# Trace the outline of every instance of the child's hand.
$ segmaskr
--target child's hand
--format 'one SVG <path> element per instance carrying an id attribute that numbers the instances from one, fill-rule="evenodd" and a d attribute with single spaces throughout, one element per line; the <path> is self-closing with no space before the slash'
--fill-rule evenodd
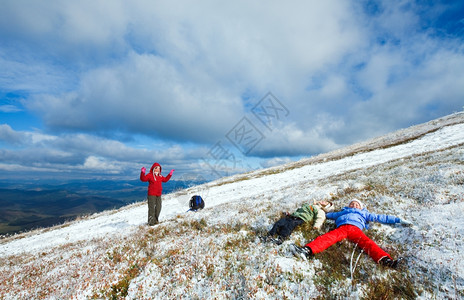
<path id="1" fill-rule="evenodd" d="M 173 169 L 172 169 L 169 174 L 169 175 L 173 176 L 172 175 L 175 170 Z"/>
<path id="2" fill-rule="evenodd" d="M 141 169 L 141 172 L 145 174 L 146 170 L 145 166 L 144 168 L 143 166 Z"/>
<path id="3" fill-rule="evenodd" d="M 413 225 L 412 222 L 411 222 L 407 220 L 401 219 L 400 224 L 404 226 L 411 226 Z"/>

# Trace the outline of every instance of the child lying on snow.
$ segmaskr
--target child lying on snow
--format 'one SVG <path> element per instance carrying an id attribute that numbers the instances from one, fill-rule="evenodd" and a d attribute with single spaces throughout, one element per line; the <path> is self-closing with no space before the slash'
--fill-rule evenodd
<path id="1" fill-rule="evenodd" d="M 271 241 L 279 245 L 286 239 L 289 237 L 296 227 L 306 222 L 310 222 L 315 220 L 313 227 L 316 229 L 320 229 L 322 225 L 326 218 L 326 212 L 333 211 L 333 203 L 326 201 L 314 202 L 313 206 L 306 203 L 301 207 L 296 210 L 293 214 L 287 214 L 282 218 L 275 223 L 272 228 L 264 239 Z M 273 237 L 277 234 L 277 238 Z"/>
<path id="2" fill-rule="evenodd" d="M 332 245 L 347 238 L 351 241 L 355 243 L 363 250 L 377 263 L 393 268 L 397 268 L 398 264 L 398 260 L 393 260 L 390 255 L 383 250 L 362 232 L 363 229 L 367 229 L 369 221 L 387 224 L 401 223 L 403 225 L 410 226 L 411 222 L 399 218 L 394 216 L 369 213 L 360 200 L 353 199 L 348 206 L 337 212 L 328 213 L 326 217 L 334 220 L 337 228 L 325 234 L 318 237 L 314 240 L 303 247 L 293 246 L 295 251 L 303 254 L 306 258 L 323 251 Z"/>

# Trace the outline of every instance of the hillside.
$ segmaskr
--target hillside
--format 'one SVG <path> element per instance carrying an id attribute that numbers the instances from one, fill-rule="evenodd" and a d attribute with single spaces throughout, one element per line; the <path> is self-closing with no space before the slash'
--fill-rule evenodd
<path id="1" fill-rule="evenodd" d="M 222 179 L 163 196 L 162 224 L 152 227 L 146 226 L 147 209 L 144 203 L 133 204 L 113 211 L 108 211 L 56 227 L 18 235 L 2 240 L 0 246 L 0 299 L 20 299 L 39 298 L 54 299 L 121 298 L 134 299 L 215 298 L 300 299 L 304 298 L 421 299 L 456 299 L 464 297 L 464 217 L 464 113 L 459 113 L 393 133 L 388 135 L 294 163 Z M 407 260 L 401 272 L 378 266 L 365 254 L 348 242 L 343 242 L 307 261 L 295 258 L 288 250 L 291 243 L 301 244 L 335 227 L 332 221 L 327 221 L 319 232 L 304 226 L 292 235 L 290 240 L 279 246 L 261 242 L 259 236 L 265 233 L 280 216 L 281 211 L 293 211 L 306 201 L 331 200 L 340 209 L 353 197 L 360 198 L 371 212 L 395 215 L 413 222 L 415 226 L 407 227 L 372 224 L 367 234 L 395 257 L 403 257 Z M 198 193 L 205 198 L 206 208 L 198 213 L 187 212 L 189 197 Z M 349 268 L 358 259 L 356 267 Z"/>

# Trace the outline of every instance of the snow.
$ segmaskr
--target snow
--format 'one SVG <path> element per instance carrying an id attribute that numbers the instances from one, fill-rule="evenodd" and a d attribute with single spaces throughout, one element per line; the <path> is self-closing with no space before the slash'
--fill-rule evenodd
<path id="1" fill-rule="evenodd" d="M 439 121 L 431 122 L 369 141 L 369 149 L 359 150 L 364 143 L 343 148 L 315 159 L 234 176 L 163 196 L 163 206 L 160 217 L 162 224 L 175 224 L 184 220 L 195 221 L 207 220 L 209 228 L 218 224 L 236 224 L 238 216 L 249 217 L 253 228 L 263 231 L 268 230 L 272 222 L 267 216 L 260 216 L 260 210 L 276 205 L 275 211 L 291 210 L 309 199 L 329 199 L 337 194 L 343 202 L 343 192 L 349 190 L 359 191 L 369 210 L 378 213 L 388 213 L 413 221 L 414 226 L 410 228 L 380 225 L 375 227 L 389 235 L 392 241 L 408 245 L 406 254 L 417 260 L 417 266 L 438 272 L 445 278 L 435 292 L 425 291 L 423 297 L 427 297 L 434 293 L 451 293 L 464 283 L 464 256 L 463 252 L 464 222 L 462 215 L 464 211 L 464 123 L 464 114 L 456 114 Z M 0 241 L 0 258 L 5 259 L 15 256 L 35 257 L 72 245 L 83 243 L 79 251 L 85 257 L 95 251 L 103 251 L 88 241 L 104 240 L 110 243 L 115 239 L 130 239 L 146 226 L 147 208 L 145 203 L 138 203 L 113 211 L 108 211 L 50 229 L 45 229 Z M 309 266 L 289 256 L 285 244 L 279 249 L 263 254 L 260 246 L 244 254 L 250 258 L 236 257 L 237 261 L 248 260 L 249 264 L 260 263 L 256 257 L 272 255 L 273 267 L 284 273 L 297 273 L 309 278 L 314 276 L 316 268 L 324 268 L 316 261 Z M 131 283 L 128 295 L 129 299 L 143 297 L 161 297 L 163 281 L 167 284 L 166 274 L 161 274 L 160 266 L 150 261 Z M 282 281 L 252 268 L 241 266 L 258 282 L 268 283 L 274 280 L 282 289 L 296 295 L 300 293 L 317 294 L 314 285 L 303 285 L 290 281 Z M 192 241 L 200 245 L 210 244 L 224 245 L 232 239 L 247 239 L 250 234 L 249 229 L 243 228 L 235 232 L 209 236 L 192 237 Z M 173 236 L 147 246 L 147 251 L 167 252 L 176 250 L 176 233 L 170 232 Z M 215 287 L 188 287 L 189 291 L 202 298 L 222 297 L 222 282 Z M 187 213 L 189 197 L 199 192 L 206 201 L 206 209 L 197 213 Z M 215 260 L 212 254 L 203 253 L 202 265 L 214 264 L 215 272 L 231 266 L 227 262 Z M 378 185 L 383 184 L 390 190 L 383 195 L 371 194 L 365 188 L 370 181 Z M 184 282 L 187 266 L 173 264 L 170 276 L 177 276 Z M 425 154 L 444 161 L 442 167 L 427 166 Z M 91 289 L 84 290 L 75 297 L 83 298 L 92 296 Z M 171 295 L 180 295 L 185 287 L 171 288 Z M 260 289 L 254 293 L 256 298 L 266 298 L 264 290 Z M 403 185 L 396 180 L 397 176 L 408 179 Z M 207 283 L 207 278 L 198 278 L 200 286 Z M 296 235 L 292 240 L 303 241 L 301 236 Z M 61 253 L 61 260 L 72 254 Z M 442 125 L 452 118 L 454 123 Z M 398 144 L 402 139 L 411 141 Z M 359 295 L 358 289 L 351 294 Z M 221 253 L 221 256 L 233 255 Z M 243 280 L 237 275 L 237 281 Z"/>

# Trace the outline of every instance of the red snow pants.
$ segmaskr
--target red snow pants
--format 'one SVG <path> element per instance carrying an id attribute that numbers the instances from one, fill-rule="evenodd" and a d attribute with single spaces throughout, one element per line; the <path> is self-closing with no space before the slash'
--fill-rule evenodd
<path id="1" fill-rule="evenodd" d="M 346 238 L 355 243 L 365 252 L 377 263 L 378 263 L 380 259 L 386 256 L 390 258 L 390 255 L 383 250 L 374 242 L 363 233 L 361 229 L 353 225 L 343 225 L 325 234 L 318 237 L 311 242 L 304 246 L 311 248 L 313 254 L 315 254 L 323 251 L 332 245 L 345 239 Z"/>

